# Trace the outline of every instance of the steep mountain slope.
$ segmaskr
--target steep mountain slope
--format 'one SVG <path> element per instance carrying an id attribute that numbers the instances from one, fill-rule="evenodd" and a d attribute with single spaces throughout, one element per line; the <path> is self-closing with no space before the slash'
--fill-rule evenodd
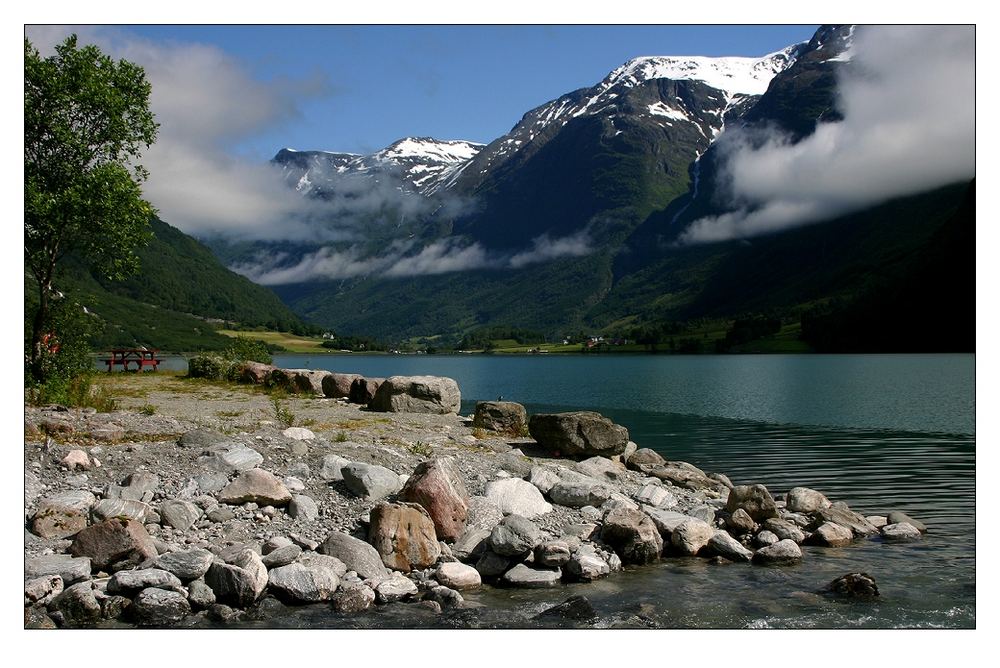
<path id="1" fill-rule="evenodd" d="M 100 347 L 141 345 L 168 350 L 189 350 L 224 347 L 228 339 L 215 333 L 211 321 L 229 321 L 251 326 L 264 325 L 287 330 L 302 323 L 273 292 L 226 269 L 204 245 L 158 219 L 152 219 L 151 226 L 154 235 L 148 246 L 139 251 L 141 272 L 123 282 L 110 282 L 96 279 L 84 265 L 70 258 L 60 283 L 94 316 L 105 323 L 94 344 Z M 32 288 L 25 291 L 30 300 Z"/>

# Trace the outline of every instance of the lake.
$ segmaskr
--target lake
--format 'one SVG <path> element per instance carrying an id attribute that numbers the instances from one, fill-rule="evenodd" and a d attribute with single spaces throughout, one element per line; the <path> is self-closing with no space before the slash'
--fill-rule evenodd
<path id="1" fill-rule="evenodd" d="M 307 367 L 377 376 L 430 374 L 454 377 L 463 393 L 463 413 L 472 412 L 476 400 L 505 399 L 524 403 L 530 412 L 582 409 L 597 410 L 629 428 L 632 439 L 669 457 L 729 475 L 735 484 L 762 483 L 780 494 L 797 485 L 813 487 L 867 515 L 902 510 L 928 524 L 930 531 L 921 541 L 899 545 L 870 539 L 840 549 L 804 548 L 805 558 L 796 566 L 765 568 L 739 564 L 718 566 L 699 559 L 668 559 L 595 583 L 542 591 L 487 589 L 466 598 L 488 604 L 490 610 L 457 618 L 402 618 L 390 609 L 359 618 L 335 618 L 322 609 L 304 609 L 286 622 L 291 626 L 531 626 L 529 616 L 578 592 L 588 595 L 605 624 L 633 614 L 661 628 L 970 628 L 975 626 L 975 356 L 971 355 L 567 356 L 330 356 L 278 355 L 273 363 L 286 368 Z M 882 595 L 877 603 L 849 604 L 825 599 L 814 592 L 836 577 L 850 571 L 865 571 L 875 577 Z"/>

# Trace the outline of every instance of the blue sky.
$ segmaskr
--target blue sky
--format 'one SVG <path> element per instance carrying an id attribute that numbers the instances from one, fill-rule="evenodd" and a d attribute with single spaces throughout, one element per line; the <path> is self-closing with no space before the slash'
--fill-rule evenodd
<path id="1" fill-rule="evenodd" d="M 784 26 L 120 26 L 120 30 L 165 46 L 206 45 L 222 50 L 245 68 L 249 77 L 264 82 L 312 82 L 305 88 L 291 86 L 295 112 L 240 138 L 229 147 L 248 158 L 268 159 L 282 146 L 369 153 L 407 135 L 487 142 L 507 132 L 527 110 L 572 90 L 592 85 L 629 58 L 642 55 L 758 56 L 810 38 L 817 26 Z"/>

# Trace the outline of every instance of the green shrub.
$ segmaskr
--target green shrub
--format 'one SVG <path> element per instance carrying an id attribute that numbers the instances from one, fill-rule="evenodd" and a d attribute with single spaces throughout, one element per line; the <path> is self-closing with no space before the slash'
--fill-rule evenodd
<path id="1" fill-rule="evenodd" d="M 282 403 L 278 397 L 272 397 L 272 403 L 275 413 L 276 419 L 282 424 L 288 427 L 294 426 L 295 418 L 294 414 L 285 406 Z"/>
<path id="2" fill-rule="evenodd" d="M 99 412 L 110 412 L 118 409 L 117 403 L 107 388 L 94 386 L 92 374 L 88 373 L 69 378 L 53 377 L 29 390 L 28 397 L 30 402 L 37 405 L 57 404 L 70 407 L 93 408 Z"/>
<path id="3" fill-rule="evenodd" d="M 242 335 L 237 335 L 229 346 L 222 351 L 222 356 L 226 359 L 236 362 L 245 361 L 252 361 L 267 364 L 272 363 L 272 357 L 269 351 L 268 346 L 265 342 L 247 337 Z"/>
<path id="4" fill-rule="evenodd" d="M 188 360 L 188 376 L 194 378 L 204 378 L 212 380 L 219 380 L 226 379 L 231 372 L 234 365 L 232 361 L 213 355 L 199 355 Z"/>

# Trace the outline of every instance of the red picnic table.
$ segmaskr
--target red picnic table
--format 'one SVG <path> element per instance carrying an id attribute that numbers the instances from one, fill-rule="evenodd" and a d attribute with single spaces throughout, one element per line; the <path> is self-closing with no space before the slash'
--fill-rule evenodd
<path id="1" fill-rule="evenodd" d="M 114 349 L 109 351 L 111 356 L 101 359 L 107 366 L 108 372 L 111 372 L 115 366 L 121 366 L 124 371 L 128 371 L 132 366 L 136 372 L 148 368 L 156 371 L 161 360 L 156 357 L 158 350 L 141 348 L 142 349 Z"/>

